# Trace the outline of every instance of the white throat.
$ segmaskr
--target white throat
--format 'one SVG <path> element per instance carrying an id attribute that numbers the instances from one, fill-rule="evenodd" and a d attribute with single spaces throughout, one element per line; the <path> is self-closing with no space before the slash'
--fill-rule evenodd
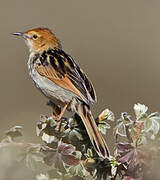
<path id="1" fill-rule="evenodd" d="M 31 42 L 27 40 L 25 40 L 25 42 L 27 46 L 28 47 L 30 52 L 33 52 L 33 50 Z"/>

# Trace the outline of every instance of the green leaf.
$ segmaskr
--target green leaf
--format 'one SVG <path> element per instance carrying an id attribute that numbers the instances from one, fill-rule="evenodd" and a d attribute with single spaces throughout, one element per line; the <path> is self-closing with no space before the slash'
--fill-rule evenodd
<path id="1" fill-rule="evenodd" d="M 86 175 L 86 171 L 82 163 L 78 164 L 79 165 L 69 167 L 68 171 L 71 175 L 75 176 L 79 176 L 82 177 Z"/>
<path id="2" fill-rule="evenodd" d="M 153 125 L 152 127 L 154 134 L 158 134 L 158 133 L 160 129 L 160 114 L 157 112 L 150 114 L 149 117 L 152 121 Z"/>
<path id="3" fill-rule="evenodd" d="M 98 128 L 99 130 L 102 134 L 106 134 L 107 129 L 110 129 L 110 125 L 106 122 L 102 121 L 98 124 Z"/>
<path id="4" fill-rule="evenodd" d="M 146 134 L 142 134 L 138 139 L 137 141 L 137 145 L 143 145 L 141 144 L 146 145 L 147 143 L 147 139 L 145 135 Z"/>
<path id="5" fill-rule="evenodd" d="M 75 154 L 77 155 L 75 155 L 78 160 L 81 160 L 82 154 L 80 151 L 75 151 Z"/>
<path id="6" fill-rule="evenodd" d="M 147 133 L 152 127 L 152 120 L 150 118 L 146 118 L 148 119 L 145 119 L 144 124 L 144 129 Z"/>
<path id="7" fill-rule="evenodd" d="M 152 118 L 153 118 L 158 120 L 160 123 L 160 113 L 156 112 L 155 112 L 153 113 L 152 113 L 147 117 Z"/>
<path id="8" fill-rule="evenodd" d="M 69 135 L 71 139 L 76 137 L 78 140 L 83 140 L 82 134 L 75 129 L 73 130 L 69 133 Z"/>
<path id="9" fill-rule="evenodd" d="M 87 150 L 87 154 L 85 155 L 89 158 L 92 158 L 93 157 L 93 153 L 91 149 L 89 147 Z"/>
<path id="10" fill-rule="evenodd" d="M 40 121 L 38 122 L 36 126 L 36 130 L 37 136 L 42 136 L 43 134 L 43 132 L 50 134 L 51 131 L 53 135 L 53 130 L 54 128 L 52 127 L 56 127 L 56 122 L 51 115 L 51 117 L 44 116 L 46 115 L 41 115 L 40 117 Z"/>
<path id="11" fill-rule="evenodd" d="M 83 168 L 81 164 L 78 164 L 80 165 L 76 165 L 78 166 L 77 169 L 77 175 L 81 177 L 83 177 Z"/>
<path id="12" fill-rule="evenodd" d="M 156 135 L 159 133 L 160 129 L 160 117 L 159 113 L 153 113 L 149 115 L 148 118 L 145 119 L 144 124 L 144 129 L 146 133 L 150 133 L 149 132 L 151 133 L 150 138 L 154 140 Z"/>
<path id="13" fill-rule="evenodd" d="M 71 166 L 69 169 L 69 173 L 74 176 L 78 173 L 76 171 L 76 166 Z"/>
<path id="14" fill-rule="evenodd" d="M 160 129 L 160 125 L 156 120 L 152 120 L 152 130 L 154 135 L 157 135 Z"/>

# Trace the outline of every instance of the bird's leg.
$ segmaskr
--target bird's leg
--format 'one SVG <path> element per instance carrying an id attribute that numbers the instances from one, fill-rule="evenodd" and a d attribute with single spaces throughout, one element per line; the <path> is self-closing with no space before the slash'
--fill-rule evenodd
<path id="1" fill-rule="evenodd" d="M 47 105 L 52 107 L 53 111 L 53 115 L 52 113 L 53 118 L 57 121 L 57 125 L 55 129 L 56 130 L 58 131 L 60 127 L 61 123 L 62 117 L 65 111 L 68 106 L 68 104 L 65 104 L 62 110 L 61 109 L 60 107 L 56 105 L 53 101 L 49 100 L 47 103 Z"/>
<path id="2" fill-rule="evenodd" d="M 60 128 L 62 117 L 65 111 L 68 106 L 68 104 L 65 104 L 65 105 L 58 116 L 58 119 L 56 119 L 57 121 L 57 125 L 55 129 L 56 130 L 58 131 Z"/>
<path id="3" fill-rule="evenodd" d="M 54 103 L 53 101 L 49 100 L 47 103 L 48 106 L 52 107 L 53 111 L 52 114 L 53 118 L 57 120 L 58 118 L 59 120 L 59 116 L 61 112 L 61 108 Z"/>

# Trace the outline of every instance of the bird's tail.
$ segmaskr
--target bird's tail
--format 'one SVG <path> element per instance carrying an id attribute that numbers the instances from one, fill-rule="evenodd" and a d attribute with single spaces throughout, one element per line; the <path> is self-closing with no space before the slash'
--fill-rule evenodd
<path id="1" fill-rule="evenodd" d="M 93 117 L 90 109 L 89 106 L 88 106 L 84 104 L 78 104 L 76 108 L 76 110 L 78 114 L 81 118 L 82 119 L 85 126 L 88 134 L 93 146 L 94 146 L 95 149 L 99 156 L 103 158 L 107 158 L 109 155 L 109 151 L 106 143 L 105 142 L 105 141 L 100 133 Z"/>

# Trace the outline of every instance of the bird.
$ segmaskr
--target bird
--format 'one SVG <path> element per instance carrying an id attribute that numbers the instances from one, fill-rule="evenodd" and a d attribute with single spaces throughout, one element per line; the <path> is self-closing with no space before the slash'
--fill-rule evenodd
<path id="1" fill-rule="evenodd" d="M 63 49 L 60 41 L 52 31 L 47 28 L 39 27 L 28 30 L 24 32 L 20 32 L 12 33 L 14 35 L 22 37 L 27 45 L 30 53 L 28 62 L 27 63 L 29 74 L 35 85 L 57 108 L 61 112 L 55 114 L 55 118 L 60 122 L 65 111 L 67 110 L 75 113 L 79 115 L 83 122 L 89 136 L 91 142 L 93 146 L 99 157 L 104 159 L 108 158 L 110 154 L 106 143 L 99 131 L 94 118 L 90 109 L 90 105 L 96 103 L 97 99 L 95 91 L 93 86 L 91 82 L 75 60 L 67 53 Z"/>

